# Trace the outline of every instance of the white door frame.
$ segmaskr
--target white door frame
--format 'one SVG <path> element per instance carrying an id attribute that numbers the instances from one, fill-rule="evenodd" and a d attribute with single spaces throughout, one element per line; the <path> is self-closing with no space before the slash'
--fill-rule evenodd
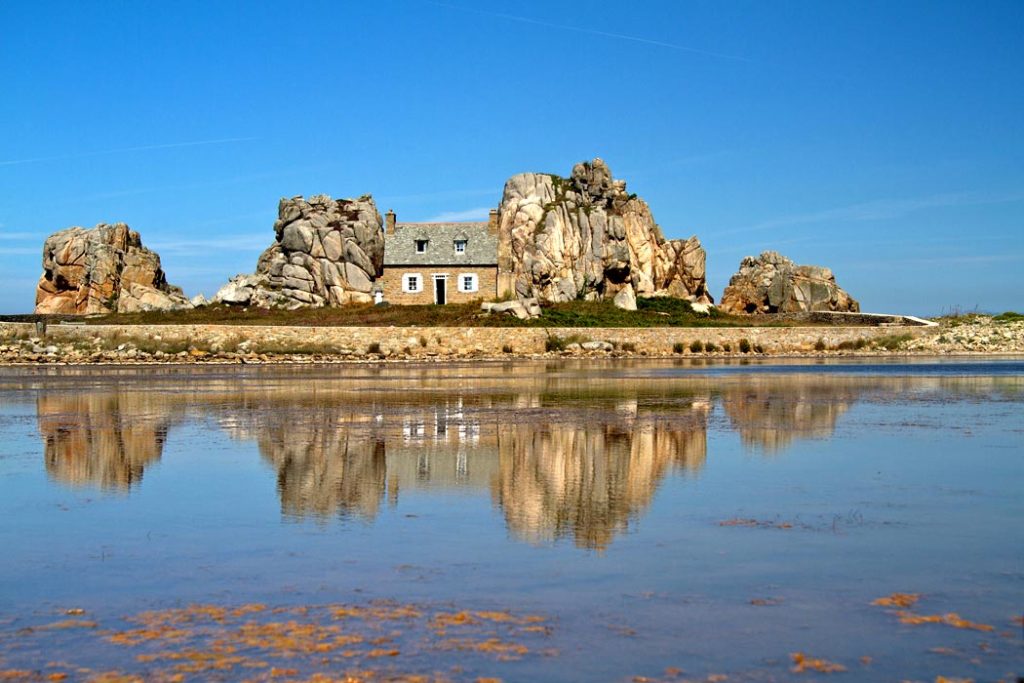
<path id="1" fill-rule="evenodd" d="M 439 274 L 433 274 L 432 277 L 433 291 L 434 303 L 438 305 L 437 286 L 437 281 L 444 281 L 444 305 L 446 305 L 448 296 L 447 287 L 447 281 L 449 277 L 447 273 L 441 273 Z"/>

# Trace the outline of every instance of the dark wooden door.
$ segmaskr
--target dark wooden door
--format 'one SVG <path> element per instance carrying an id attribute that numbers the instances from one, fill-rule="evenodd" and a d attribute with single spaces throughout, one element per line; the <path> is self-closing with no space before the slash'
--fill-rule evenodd
<path id="1" fill-rule="evenodd" d="M 446 304 L 446 278 L 434 278 L 435 292 L 435 304 L 442 305 Z"/>

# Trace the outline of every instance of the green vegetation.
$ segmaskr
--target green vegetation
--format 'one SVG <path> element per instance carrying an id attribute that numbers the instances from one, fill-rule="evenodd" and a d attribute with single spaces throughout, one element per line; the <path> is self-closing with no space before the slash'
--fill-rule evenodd
<path id="1" fill-rule="evenodd" d="M 874 339 L 872 344 L 876 347 L 891 351 L 897 350 L 903 347 L 909 341 L 914 337 L 909 334 L 901 334 L 899 335 L 888 335 Z"/>
<path id="2" fill-rule="evenodd" d="M 826 350 L 826 346 L 825 341 L 820 337 L 816 342 L 814 347 L 815 351 L 821 352 Z"/>
<path id="3" fill-rule="evenodd" d="M 711 353 L 718 351 L 718 346 L 714 343 L 709 341 L 704 343 L 704 351 Z"/>
<path id="4" fill-rule="evenodd" d="M 731 316 L 713 309 L 707 314 L 695 313 L 687 300 L 665 297 L 637 299 L 638 311 L 626 311 L 618 308 L 609 300 L 568 302 L 542 305 L 542 314 L 538 319 L 520 320 L 508 315 L 482 313 L 477 302 L 444 305 L 403 305 L 375 306 L 371 304 L 356 304 L 333 308 L 305 308 L 293 310 L 248 308 L 224 305 L 214 305 L 180 311 L 163 311 L 83 317 L 67 316 L 3 316 L 13 322 L 31 322 L 42 320 L 52 323 L 70 321 L 92 325 L 158 325 L 169 324 L 192 325 L 244 325 L 388 327 L 530 327 L 534 328 L 573 327 L 645 328 L 656 327 L 696 328 L 705 327 L 787 327 L 795 325 L 792 321 L 746 316 Z"/>
<path id="5" fill-rule="evenodd" d="M 677 342 L 673 344 L 673 353 L 678 354 L 683 354 L 685 346 L 683 342 Z"/>
<path id="6" fill-rule="evenodd" d="M 738 343 L 738 347 L 740 352 L 745 354 L 750 353 L 752 348 L 749 340 L 743 337 Z"/>
<path id="7" fill-rule="evenodd" d="M 994 321 L 1003 323 L 1024 321 L 1024 314 L 1012 311 L 1008 311 L 992 317 Z"/>
<path id="8" fill-rule="evenodd" d="M 690 351 L 696 353 L 703 352 L 704 348 L 704 343 L 698 340 L 694 340 L 689 346 Z"/>
<path id="9" fill-rule="evenodd" d="M 867 340 L 860 338 L 854 341 L 852 340 L 847 340 L 840 342 L 836 348 L 839 350 L 859 350 L 868 345 Z"/>
<path id="10" fill-rule="evenodd" d="M 563 351 L 572 343 L 581 344 L 590 340 L 589 338 L 576 334 L 564 336 L 548 335 L 545 341 L 545 350 L 551 352 L 558 352 Z"/>
<path id="11" fill-rule="evenodd" d="M 409 305 L 375 306 L 371 304 L 351 305 L 334 308 L 307 308 L 292 310 L 245 308 L 236 306 L 214 305 L 184 311 L 158 311 L 128 314 L 115 314 L 85 318 L 61 317 L 88 324 L 133 325 L 184 324 L 316 326 L 477 327 L 728 327 L 788 326 L 792 323 L 722 314 L 713 309 L 710 314 L 696 314 L 686 299 L 662 298 L 639 299 L 637 312 L 618 309 L 610 300 L 569 302 L 543 305 L 541 318 L 522 321 L 507 315 L 483 314 L 476 302 L 441 306 L 431 305 Z M 29 316 L 18 316 L 22 321 L 30 322 Z M 51 318 L 53 323 L 62 318 Z"/>

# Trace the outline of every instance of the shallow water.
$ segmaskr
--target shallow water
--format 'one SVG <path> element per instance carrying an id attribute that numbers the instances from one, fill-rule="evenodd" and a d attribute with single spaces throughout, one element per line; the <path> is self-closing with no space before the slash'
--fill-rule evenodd
<path id="1" fill-rule="evenodd" d="M 54 672 L 81 681 L 112 671 L 153 680 L 305 680 L 319 672 L 376 678 L 413 674 L 444 680 L 678 680 L 725 674 L 732 680 L 806 680 L 827 674 L 796 671 L 795 652 L 844 666 L 846 679 L 935 680 L 937 675 L 1010 680 L 1023 671 L 1020 614 L 1024 596 L 1024 362 L 997 360 L 972 362 L 790 362 L 786 364 L 670 362 L 526 362 L 439 366 L 43 368 L 0 369 L 0 671 L 43 680 Z M 917 603 L 901 608 L 870 603 L 894 592 L 918 594 Z"/>

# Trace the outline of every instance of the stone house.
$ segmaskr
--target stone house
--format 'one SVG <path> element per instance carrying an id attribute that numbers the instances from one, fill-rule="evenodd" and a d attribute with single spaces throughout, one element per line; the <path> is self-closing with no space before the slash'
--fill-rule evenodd
<path id="1" fill-rule="evenodd" d="M 435 304 L 458 303 L 492 299 L 498 297 L 498 252 L 499 244 L 497 211 L 492 210 L 488 222 L 414 223 L 397 223 L 393 210 L 386 213 L 383 269 L 374 286 L 374 298 L 393 304 Z"/>

